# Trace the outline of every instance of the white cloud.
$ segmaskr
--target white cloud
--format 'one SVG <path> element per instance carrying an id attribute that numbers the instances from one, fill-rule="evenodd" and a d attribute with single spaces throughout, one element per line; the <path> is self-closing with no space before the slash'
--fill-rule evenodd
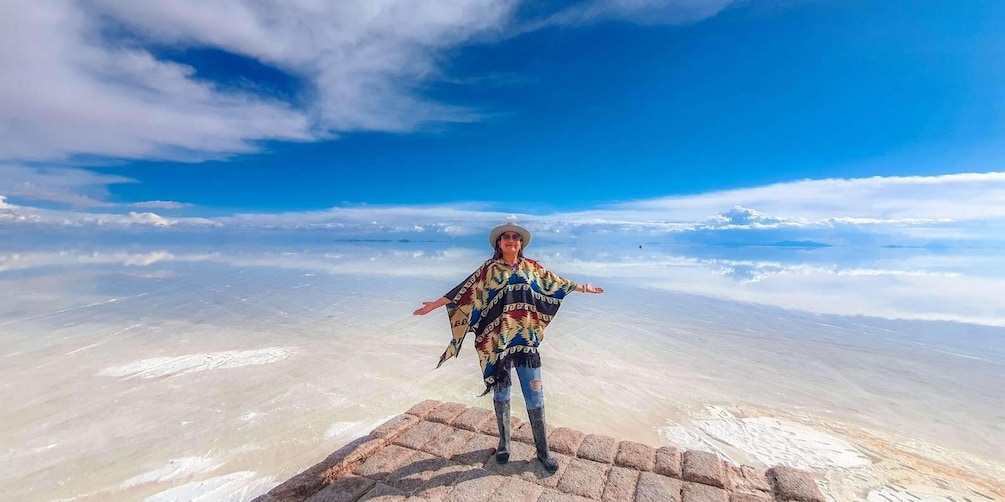
<path id="1" fill-rule="evenodd" d="M 113 184 L 134 183 L 132 179 L 120 176 L 103 174 L 77 168 L 47 167 L 37 167 L 13 164 L 0 164 L 0 193 L 6 195 L 28 200 L 36 200 L 56 202 L 75 207 L 107 206 L 108 186 Z"/>
<path id="2" fill-rule="evenodd" d="M 0 62 L 4 76 L 0 84 L 0 159 L 58 160 L 77 154 L 132 158 L 201 159 L 257 150 L 257 140 L 310 140 L 329 136 L 329 131 L 371 130 L 408 131 L 430 121 L 464 121 L 476 118 L 471 112 L 422 99 L 416 89 L 436 74 L 439 51 L 494 31 L 506 23 L 514 2 L 505 0 L 419 2 L 407 0 L 377 0 L 365 2 L 269 1 L 242 0 L 157 2 L 42 0 L 7 5 L 0 19 Z M 195 69 L 158 58 L 142 46 L 151 42 L 173 48 L 215 48 L 263 62 L 304 80 L 308 89 L 304 108 L 247 92 L 224 88 L 195 78 Z M 128 43 L 102 38 L 108 30 L 136 35 Z"/>
<path id="3" fill-rule="evenodd" d="M 853 223 L 872 223 L 881 222 L 1004 219 L 1005 212 L 1005 172 L 951 174 L 936 176 L 878 177 L 849 179 L 804 180 L 752 188 L 721 191 L 689 196 L 675 196 L 623 204 L 614 208 L 618 214 L 634 213 L 659 214 L 665 219 L 681 221 L 697 220 L 723 211 L 737 205 L 755 209 L 776 218 L 807 221 L 830 221 Z"/>
<path id="4" fill-rule="evenodd" d="M 678 291 L 711 297 L 825 314 L 874 316 L 887 318 L 956 321 L 1005 327 L 1005 314 L 1000 307 L 999 293 L 1005 285 L 1005 274 L 995 253 L 934 256 L 926 252 L 881 254 L 857 264 L 835 263 L 828 259 L 818 264 L 770 260 L 703 258 L 647 251 L 643 253 L 594 243 L 590 246 L 606 249 L 597 257 L 583 257 L 563 245 L 543 245 L 531 256 L 572 280 L 590 280 L 616 293 L 619 284 L 658 290 Z M 463 276 L 488 257 L 488 247 L 464 247 L 436 246 L 423 251 L 413 247 L 345 245 L 311 251 L 275 252 L 271 242 L 266 250 L 246 246 L 214 247 L 212 252 L 170 251 L 155 248 L 145 252 L 107 251 L 77 251 L 0 253 L 0 272 L 59 266 L 115 264 L 133 268 L 191 262 L 212 262 L 238 267 L 272 267 L 306 272 L 367 277 L 426 278 L 441 281 Z M 842 252 L 829 258 L 848 256 Z"/>
<path id="5" fill-rule="evenodd" d="M 156 209 L 178 209 L 188 207 L 192 207 L 192 204 L 182 203 L 174 201 L 165 201 L 157 200 L 155 201 L 149 201 L 127 204 L 127 206 L 135 208 Z"/>
<path id="6" fill-rule="evenodd" d="M 25 226 L 29 225 L 53 227 L 116 229 L 137 228 L 168 227 L 201 228 L 222 226 L 221 223 L 212 219 L 196 217 L 179 217 L 167 218 L 152 212 L 129 212 L 125 214 L 85 212 L 41 209 L 27 206 L 15 206 L 7 204 L 0 206 L 0 222 Z"/>
<path id="7" fill-rule="evenodd" d="M 462 121 L 475 119 L 470 112 L 425 100 L 416 94 L 415 88 L 438 73 L 436 62 L 438 51 L 468 41 L 481 34 L 496 31 L 507 22 L 515 1 L 497 0 L 419 2 L 410 0 L 378 0 L 366 2 L 266 1 L 229 0 L 209 3 L 193 0 L 141 5 L 130 1 L 104 0 L 96 3 L 101 10 L 158 42 L 187 46 L 208 46 L 251 57 L 308 79 L 319 97 L 313 107 L 324 129 L 406 131 L 428 121 Z"/>
<path id="8" fill-rule="evenodd" d="M 0 19 L 0 60 L 5 77 L 0 82 L 0 159 L 60 159 L 77 153 L 132 158 L 179 158 L 191 155 L 198 157 L 255 150 L 252 141 L 260 139 L 308 140 L 308 118 L 286 105 L 242 93 L 220 91 L 210 84 L 193 79 L 193 68 L 159 60 L 141 48 L 107 44 L 100 36 L 108 18 L 89 8 L 91 4 L 64 0 L 42 0 L 8 5 Z"/>
<path id="9" fill-rule="evenodd" d="M 667 256 L 630 260 L 564 260 L 559 256 L 541 257 L 552 270 L 560 270 L 566 277 L 591 277 L 596 283 L 616 281 L 642 287 L 682 292 L 824 314 L 877 316 L 881 318 L 955 321 L 1005 327 L 1005 319 L 999 306 L 997 291 L 1005 287 L 1005 279 L 999 270 L 985 270 L 983 260 L 970 264 L 963 273 L 935 269 L 918 269 L 914 263 L 890 263 L 890 268 L 827 266 L 781 263 L 768 261 L 703 259 L 680 256 Z M 608 284 L 608 289 L 614 290 L 616 286 Z"/>
<path id="10" fill-rule="evenodd" d="M 607 20 L 624 20 L 642 24 L 694 22 L 717 14 L 736 0 L 589 0 L 552 12 L 532 12 L 539 7 L 519 0 L 372 0 L 361 2 L 302 0 L 179 0 L 171 2 L 137 2 L 126 0 L 38 0 L 30 2 L 6 2 L 0 21 L 0 159 L 59 161 L 76 155 L 192 161 L 257 151 L 262 140 L 307 141 L 330 138 L 342 131 L 411 131 L 430 123 L 478 121 L 479 112 L 424 97 L 421 89 L 431 81 L 458 81 L 440 71 L 445 51 L 460 45 L 504 38 L 551 25 L 581 25 Z M 200 79 L 195 68 L 167 60 L 148 49 L 154 46 L 172 50 L 213 49 L 248 58 L 286 74 L 302 85 L 290 103 L 259 90 L 228 88 Z M 536 19 L 517 18 L 518 7 Z"/>
<path id="11" fill-rule="evenodd" d="M 135 183 L 134 179 L 122 176 L 103 174 L 79 168 L 65 167 L 42 167 L 13 164 L 0 164 L 0 193 L 30 201 L 39 201 L 54 202 L 78 208 L 99 207 L 111 208 L 124 207 L 143 209 L 180 209 L 192 205 L 173 201 L 148 201 L 125 204 L 110 203 L 109 186 L 114 184 Z"/>
<path id="12" fill-rule="evenodd" d="M 366 225 L 407 225 L 413 229 L 416 224 L 428 231 L 430 226 L 436 227 L 436 222 L 450 222 L 467 223 L 480 228 L 486 223 L 503 223 L 511 214 L 488 209 L 485 204 L 467 204 L 416 206 L 374 206 L 366 205 L 347 207 L 337 207 L 322 211 L 299 212 L 270 214 L 240 214 L 218 219 L 223 223 L 236 225 L 292 227 L 301 226 L 315 226 L 336 223 Z M 424 224 L 428 220 L 430 225 Z"/>
<path id="13" fill-rule="evenodd" d="M 847 235 L 887 236 L 891 239 L 866 239 L 873 244 L 908 244 L 928 240 L 989 240 L 1002 243 L 1005 215 L 1005 173 L 992 172 L 920 177 L 809 180 L 745 189 L 631 202 L 588 211 L 545 214 L 516 214 L 499 211 L 482 202 L 429 206 L 342 206 L 320 211 L 256 214 L 249 213 L 210 218 L 176 218 L 141 211 L 122 214 L 43 210 L 21 205 L 0 214 L 4 221 L 76 226 L 214 226 L 237 229 L 308 229 L 337 231 L 344 237 L 398 237 L 433 238 L 437 236 L 461 237 L 477 235 L 489 227 L 513 218 L 556 240 L 575 238 L 653 238 L 686 232 L 700 236 L 742 232 L 760 232 L 769 243 L 791 239 L 840 244 Z M 178 207 L 165 202 L 164 208 Z"/>
<path id="14" fill-rule="evenodd" d="M 585 25 L 607 20 L 622 20 L 642 24 L 684 24 L 697 22 L 714 16 L 736 2 L 738 0 L 589 0 L 568 7 L 549 16 L 544 23 L 566 26 Z"/>
<path id="15" fill-rule="evenodd" d="M 30 252 L 0 253 L 0 272 L 19 270 L 25 270 L 42 267 L 53 267 L 79 265 L 93 265 L 116 264 L 128 267 L 144 267 L 163 262 L 198 262 L 218 259 L 218 255 L 197 253 L 177 254 L 162 250 L 157 250 L 139 253 L 116 250 L 109 250 L 85 252 L 68 250 L 62 250 L 57 252 Z"/>
<path id="16" fill-rule="evenodd" d="M 738 205 L 723 213 L 709 218 L 709 226 L 734 226 L 738 227 L 747 226 L 775 226 L 785 222 L 781 219 L 767 216 L 757 210 L 746 208 Z"/>
<path id="17" fill-rule="evenodd" d="M 171 224 L 168 220 L 154 213 L 147 212 L 143 213 L 130 212 L 126 221 L 127 223 L 134 223 L 151 225 L 163 227 L 167 226 Z"/>

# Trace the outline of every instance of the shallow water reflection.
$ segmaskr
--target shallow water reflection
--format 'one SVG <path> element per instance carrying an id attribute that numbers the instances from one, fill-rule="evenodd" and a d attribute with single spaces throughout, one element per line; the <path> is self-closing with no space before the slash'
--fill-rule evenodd
<path id="1" fill-rule="evenodd" d="M 249 499 L 420 400 L 430 398 L 483 406 L 476 358 L 470 346 L 441 369 L 431 370 L 450 337 L 443 315 L 411 316 L 420 300 L 436 298 L 486 259 L 484 248 L 441 242 L 331 242 L 290 245 L 181 245 L 79 246 L 60 250 L 0 248 L 0 423 L 0 491 L 25 500 L 95 500 L 174 496 Z M 554 423 L 653 444 L 695 438 L 736 461 L 755 464 L 795 445 L 767 441 L 806 426 L 840 435 L 884 466 L 912 461 L 880 448 L 916 449 L 946 465 L 969 465 L 987 479 L 1003 472 L 1005 352 L 1005 314 L 995 292 L 1005 291 L 1004 279 L 991 252 L 914 249 L 666 248 L 652 242 L 595 249 L 541 245 L 530 255 L 564 276 L 605 286 L 608 294 L 571 296 L 549 331 L 544 351 L 549 414 Z M 828 472 L 830 494 L 863 493 L 886 483 L 886 467 L 839 464 L 804 455 L 803 460 Z M 759 427 L 766 432 L 754 438 L 730 433 Z"/>

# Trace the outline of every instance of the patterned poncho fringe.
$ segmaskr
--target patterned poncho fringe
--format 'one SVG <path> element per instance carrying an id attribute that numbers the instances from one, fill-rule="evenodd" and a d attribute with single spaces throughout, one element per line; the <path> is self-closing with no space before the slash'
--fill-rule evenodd
<path id="1" fill-rule="evenodd" d="M 522 258 L 515 268 L 498 259 L 488 260 L 464 281 L 445 295 L 451 302 L 447 308 L 453 338 L 441 357 L 437 368 L 447 360 L 457 355 L 468 332 L 475 333 L 475 343 L 486 387 L 483 396 L 497 386 L 502 388 L 511 384 L 509 375 L 511 367 L 540 367 L 541 363 L 538 348 L 544 336 L 544 330 L 556 314 L 564 297 L 575 289 L 577 285 L 552 273 L 533 260 Z"/>

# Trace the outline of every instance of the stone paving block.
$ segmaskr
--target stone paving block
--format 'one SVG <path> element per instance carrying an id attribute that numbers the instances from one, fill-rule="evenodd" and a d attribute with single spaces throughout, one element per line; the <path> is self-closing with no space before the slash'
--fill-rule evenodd
<path id="1" fill-rule="evenodd" d="M 503 482 L 497 488 L 490 497 L 490 500 L 511 501 L 519 501 L 536 502 L 544 490 L 542 486 L 523 480 L 516 478 L 505 478 Z"/>
<path id="2" fill-rule="evenodd" d="M 561 492 L 598 500 L 603 494 L 607 473 L 612 465 L 578 458 L 571 458 L 570 464 L 556 486 Z"/>
<path id="3" fill-rule="evenodd" d="M 764 492 L 750 493 L 741 493 L 735 492 L 729 494 L 729 502 L 771 502 L 773 500 L 769 494 Z"/>
<path id="4" fill-rule="evenodd" d="M 614 460 L 614 464 L 619 466 L 631 468 L 642 471 L 652 471 L 655 465 L 656 450 L 652 447 L 644 444 L 632 441 L 620 441 L 618 450 Z"/>
<path id="5" fill-rule="evenodd" d="M 768 483 L 766 475 L 764 471 L 751 466 L 736 466 L 731 464 L 727 464 L 727 469 L 728 487 L 732 490 L 744 493 L 770 492 L 771 488 Z"/>
<path id="6" fill-rule="evenodd" d="M 534 443 L 533 435 L 531 425 L 529 422 L 523 422 L 521 426 L 511 430 L 511 437 L 512 441 L 517 441 L 530 444 Z"/>
<path id="7" fill-rule="evenodd" d="M 638 483 L 636 490 L 635 497 L 635 502 L 681 502 L 682 483 L 680 480 L 663 476 L 649 472 L 640 472 Z"/>
<path id="8" fill-rule="evenodd" d="M 366 435 L 345 446 L 322 461 L 256 498 L 254 502 L 373 500 L 385 502 L 404 500 L 431 501 L 456 500 L 520 500 L 552 502 L 612 501 L 733 502 L 768 502 L 772 501 L 821 502 L 825 500 L 810 473 L 780 465 L 767 471 L 750 466 L 735 466 L 706 451 L 680 451 L 672 445 L 655 448 L 639 443 L 564 428 L 549 428 L 549 443 L 560 468 L 556 474 L 548 473 L 537 459 L 529 423 L 513 416 L 513 440 L 509 464 L 498 465 L 493 457 L 498 440 L 493 410 L 429 400 L 413 406 L 408 413 L 391 418 Z"/>
<path id="9" fill-rule="evenodd" d="M 421 421 L 415 415 L 403 414 L 395 417 L 389 420 L 372 431 L 370 435 L 383 439 L 392 439 L 397 436 L 406 431 Z"/>
<path id="10" fill-rule="evenodd" d="M 577 430 L 564 427 L 558 427 L 553 430 L 549 436 L 549 445 L 551 450 L 560 453 L 573 456 L 577 455 L 580 446 L 586 435 L 582 432 Z"/>
<path id="11" fill-rule="evenodd" d="M 629 502 L 635 500 L 635 494 L 640 472 L 635 470 L 614 466 L 612 466 L 608 472 L 604 492 L 601 498 L 604 502 Z"/>
<path id="12" fill-rule="evenodd" d="M 696 450 L 688 450 L 683 453 L 682 458 L 682 478 L 686 481 L 690 481 L 718 487 L 725 488 L 727 480 L 725 467 L 723 462 L 718 456 L 713 453 Z"/>
<path id="13" fill-rule="evenodd" d="M 775 466 L 767 470 L 767 477 L 773 487 L 776 498 L 783 500 L 789 500 L 803 502 L 824 502 L 824 499 L 812 477 L 807 472 L 786 466 Z"/>
<path id="14" fill-rule="evenodd" d="M 309 502 L 350 502 L 354 501 L 372 488 L 376 483 L 375 481 L 364 477 L 355 476 L 350 474 L 335 481 L 309 498 Z"/>
<path id="15" fill-rule="evenodd" d="M 618 441 L 614 438 L 609 436 L 593 434 L 587 434 L 583 440 L 577 453 L 578 457 L 605 463 L 612 463 L 616 455 L 618 448 Z"/>
<path id="16" fill-rule="evenodd" d="M 445 466 L 448 462 L 448 460 L 419 451 L 409 458 L 408 462 L 387 475 L 382 482 L 399 489 L 405 492 L 410 493 L 416 490 L 429 479 L 430 479 L 435 471 Z"/>
<path id="17" fill-rule="evenodd" d="M 437 407 L 443 403 L 441 401 L 433 400 L 425 400 L 413 406 L 413 407 L 406 411 L 406 414 L 414 415 L 421 419 L 425 419 L 426 416 Z"/>
<path id="18" fill-rule="evenodd" d="M 490 472 L 480 468 L 472 468 L 458 477 L 453 489 L 444 499 L 445 502 L 467 502 L 475 500 L 489 500 L 490 496 L 503 481 L 502 477 L 493 475 Z"/>
<path id="19" fill-rule="evenodd" d="M 487 421 L 481 425 L 478 432 L 484 434 L 499 437 L 498 424 L 493 411 L 493 417 L 491 420 Z M 525 422 L 519 418 L 511 415 L 511 440 L 512 438 L 513 432 L 520 428 Z"/>
<path id="20" fill-rule="evenodd" d="M 429 500 L 441 500 L 446 497 L 453 488 L 454 484 L 461 475 L 469 471 L 471 467 L 467 465 L 463 465 L 448 461 L 446 465 L 431 473 L 433 474 L 418 489 L 413 492 L 413 496 Z"/>
<path id="21" fill-rule="evenodd" d="M 445 402 L 430 412 L 425 418 L 425 420 L 449 425 L 458 416 L 467 409 L 467 406 L 461 403 Z"/>
<path id="22" fill-rule="evenodd" d="M 408 497 L 407 493 L 398 489 L 382 483 L 377 483 L 375 487 L 358 499 L 359 501 L 384 502 L 400 502 L 405 501 Z"/>
<path id="23" fill-rule="evenodd" d="M 376 480 L 382 480 L 392 472 L 405 465 L 416 452 L 416 451 L 396 445 L 388 445 L 361 464 L 354 469 L 353 474 L 360 476 L 364 476 Z"/>
<path id="24" fill-rule="evenodd" d="M 516 477 L 551 488 L 555 488 L 570 462 L 570 457 L 555 453 L 551 453 L 559 465 L 558 471 L 553 474 L 548 472 L 537 458 L 535 447 L 524 443 L 512 442 L 509 462 L 505 464 L 498 464 L 493 457 L 488 459 L 484 467 L 488 470 L 499 475 Z"/>
<path id="25" fill-rule="evenodd" d="M 519 441 L 527 443 L 534 444 L 532 427 L 530 421 L 525 421 L 517 428 L 512 430 L 511 435 L 511 439 L 514 441 Z M 546 437 L 549 437 L 554 430 L 554 428 L 546 424 Z"/>
<path id="26" fill-rule="evenodd" d="M 474 432 L 454 428 L 448 426 L 446 431 L 436 436 L 431 440 L 422 446 L 421 450 L 436 456 L 446 458 L 450 458 L 466 444 L 470 440 L 475 436 Z"/>
<path id="27" fill-rule="evenodd" d="M 443 424 L 434 422 L 422 421 L 394 440 L 393 444 L 417 450 L 430 441 L 451 429 L 450 427 Z"/>
<path id="28" fill-rule="evenodd" d="M 511 442 L 510 449 L 510 458 L 508 463 L 504 464 L 498 464 L 493 456 L 486 461 L 483 467 L 493 473 L 508 476 L 514 476 L 519 475 L 522 471 L 527 469 L 530 459 L 536 460 L 536 451 L 534 447 L 523 443 Z M 496 440 L 495 446 L 498 440 Z"/>
<path id="29" fill-rule="evenodd" d="M 559 468 L 554 474 L 547 471 L 541 462 L 537 459 L 535 450 L 535 455 L 529 460 L 525 471 L 518 476 L 525 480 L 536 483 L 548 488 L 556 488 L 557 484 L 564 475 L 573 457 L 568 456 L 552 452 L 551 456 L 557 461 Z"/>
<path id="30" fill-rule="evenodd" d="M 482 467 L 494 454 L 498 445 L 499 439 L 496 437 L 489 436 L 482 434 L 476 434 L 473 438 L 458 448 L 452 457 L 451 460 L 460 464 L 471 465 Z"/>
<path id="31" fill-rule="evenodd" d="M 658 474 L 671 477 L 681 478 L 682 474 L 681 459 L 681 454 L 679 449 L 673 446 L 664 446 L 656 449 L 656 461 L 654 471 Z"/>
<path id="32" fill-rule="evenodd" d="M 496 426 L 494 411 L 482 408 L 470 407 L 455 418 L 452 424 L 455 427 L 474 432 L 478 432 L 483 425 L 488 421 L 494 426 Z"/>
<path id="33" fill-rule="evenodd" d="M 476 431 L 481 434 L 490 435 L 497 437 L 499 436 L 497 420 L 493 411 L 493 419 L 483 422 Z"/>
<path id="34" fill-rule="evenodd" d="M 362 461 L 365 455 L 370 455 L 385 444 L 384 440 L 368 435 L 353 441 L 336 451 L 320 462 L 287 480 L 269 491 L 269 495 L 281 501 L 292 500 L 301 500 L 314 494 L 323 488 L 327 484 L 340 477 Z"/>
<path id="35" fill-rule="evenodd" d="M 724 489 L 692 482 L 684 482 L 682 489 L 682 502 L 728 502 L 728 492 Z"/>
<path id="36" fill-rule="evenodd" d="M 558 490 L 545 489 L 541 496 L 536 500 L 539 502 L 588 502 L 594 499 L 589 499 L 582 497 L 565 493 Z"/>
<path id="37" fill-rule="evenodd" d="M 267 494 L 272 497 L 280 501 L 297 500 L 301 500 L 314 494 L 325 486 L 324 479 L 321 472 L 312 467 L 292 477 L 270 490 Z"/>

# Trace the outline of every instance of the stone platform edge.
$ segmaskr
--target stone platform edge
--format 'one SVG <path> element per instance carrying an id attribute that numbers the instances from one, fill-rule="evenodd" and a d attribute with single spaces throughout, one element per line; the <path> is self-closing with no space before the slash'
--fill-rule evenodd
<path id="1" fill-rule="evenodd" d="M 589 434 L 563 427 L 548 428 L 550 448 L 562 466 L 553 476 L 543 472 L 533 458 L 533 439 L 528 423 L 513 417 L 513 460 L 502 467 L 493 460 L 498 434 L 494 411 L 456 403 L 426 400 L 393 418 L 257 498 L 252 502 L 332 501 L 425 499 L 430 500 L 473 500 L 505 496 L 528 500 L 569 500 L 711 502 L 759 502 L 778 501 L 825 502 L 810 473 L 787 466 L 775 466 L 765 470 L 723 461 L 713 453 L 697 450 L 681 451 L 673 446 L 654 447 L 631 441 L 621 441 L 609 436 Z"/>

